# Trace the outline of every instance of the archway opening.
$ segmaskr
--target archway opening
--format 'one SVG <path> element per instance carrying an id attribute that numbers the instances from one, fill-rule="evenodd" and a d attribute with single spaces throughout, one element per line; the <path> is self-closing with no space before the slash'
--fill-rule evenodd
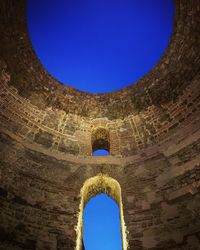
<path id="1" fill-rule="evenodd" d="M 100 149 L 99 150 L 95 150 L 93 153 L 93 156 L 106 156 L 110 155 L 109 151 L 108 150 Z"/>
<path id="2" fill-rule="evenodd" d="M 122 250 L 122 241 L 120 225 L 120 213 L 118 204 L 111 198 L 103 193 L 91 198 L 89 202 L 86 205 L 84 209 L 83 220 L 83 240 L 84 246 L 86 250 L 109 250 L 113 249 L 118 250 Z"/>
<path id="3" fill-rule="evenodd" d="M 100 174 L 96 176 L 88 179 L 87 179 L 83 185 L 81 189 L 80 196 L 81 197 L 80 201 L 78 217 L 78 222 L 75 228 L 77 236 L 76 243 L 76 250 L 87 250 L 87 248 L 85 249 L 83 242 L 83 236 L 84 230 L 83 226 L 84 214 L 84 209 L 88 202 L 94 197 L 100 194 L 104 193 L 106 194 L 114 200 L 117 204 L 119 208 L 120 220 L 120 226 L 122 245 L 122 250 L 127 250 L 128 248 L 127 232 L 125 223 L 124 219 L 123 208 L 121 190 L 120 183 L 119 185 L 118 181 L 104 174 Z"/>
<path id="4" fill-rule="evenodd" d="M 102 127 L 98 127 L 94 129 L 93 128 L 91 137 L 92 151 L 92 155 L 95 156 L 106 155 L 110 154 L 110 141 L 109 132 L 107 128 Z"/>

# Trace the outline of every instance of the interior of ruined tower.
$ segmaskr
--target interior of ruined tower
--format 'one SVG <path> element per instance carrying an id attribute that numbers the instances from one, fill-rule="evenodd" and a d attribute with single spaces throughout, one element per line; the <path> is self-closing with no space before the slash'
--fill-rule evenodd
<path id="1" fill-rule="evenodd" d="M 0 2 L 0 164 L 0 250 L 84 250 L 83 237 L 83 211 L 88 201 L 97 194 L 105 193 L 115 200 L 119 207 L 123 250 L 198 250 L 200 245 L 200 72 L 200 0 L 175 0 L 175 11 L 173 33 L 167 48 L 158 63 L 136 83 L 117 91 L 101 94 L 92 94 L 64 85 L 50 75 L 41 63 L 33 48 L 27 26 L 25 0 L 5 0 Z M 92 153 L 99 149 L 108 151 L 110 155 L 94 157 Z"/>

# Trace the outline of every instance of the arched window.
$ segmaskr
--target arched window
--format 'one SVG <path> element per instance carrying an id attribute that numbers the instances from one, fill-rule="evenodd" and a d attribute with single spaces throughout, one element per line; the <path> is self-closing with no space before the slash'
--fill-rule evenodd
<path id="1" fill-rule="evenodd" d="M 118 205 L 120 214 L 120 224 L 122 243 L 122 248 L 123 250 L 127 250 L 128 248 L 127 235 L 126 228 L 124 220 L 123 211 L 122 199 L 121 194 L 121 188 L 118 182 L 112 178 L 106 175 L 101 174 L 99 175 L 91 178 L 86 181 L 83 186 L 81 190 L 81 198 L 79 210 L 78 222 L 76 228 L 77 237 L 76 246 L 76 250 L 84 250 L 83 241 L 83 229 L 84 209 L 86 205 L 90 200 L 93 197 L 99 194 L 104 193 L 106 194 L 114 200 L 115 200 Z"/>
<path id="2" fill-rule="evenodd" d="M 94 152 L 98 151 L 99 150 L 104 150 L 108 152 L 110 152 L 110 142 L 109 133 L 108 129 L 107 129 L 103 127 L 98 127 L 92 131 L 91 141 L 92 145 L 92 151 L 94 156 Z"/>
<path id="3" fill-rule="evenodd" d="M 93 156 L 106 156 L 110 154 L 109 151 L 102 149 L 97 149 L 99 150 L 95 150 L 93 153 Z"/>
<path id="4" fill-rule="evenodd" d="M 86 205 L 84 209 L 83 220 L 83 240 L 84 246 L 86 250 L 113 250 L 111 249 L 118 250 L 122 250 L 122 242 L 120 226 L 120 213 L 118 204 L 111 198 L 107 195 L 103 193 L 91 198 L 89 202 Z"/>

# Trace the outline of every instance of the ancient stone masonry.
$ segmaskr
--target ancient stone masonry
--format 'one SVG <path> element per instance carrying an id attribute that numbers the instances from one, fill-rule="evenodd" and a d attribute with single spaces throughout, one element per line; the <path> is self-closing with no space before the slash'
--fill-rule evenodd
<path id="1" fill-rule="evenodd" d="M 112 155 L 130 156 L 140 149 L 153 144 L 161 139 L 170 135 L 172 129 L 177 129 L 187 122 L 187 118 L 194 115 L 199 112 L 200 102 L 200 95 L 197 89 L 200 89 L 200 81 L 197 79 L 193 80 L 176 102 L 171 102 L 158 107 L 151 105 L 147 110 L 136 115 L 132 115 L 124 119 L 110 120 L 106 118 L 87 119 L 73 114 L 67 114 L 63 111 L 59 110 L 55 110 L 48 108 L 41 110 L 36 106 L 31 104 L 29 100 L 21 98 L 16 89 L 7 85 L 11 77 L 3 71 L 1 77 L 1 83 L 2 87 L 0 91 L 1 98 L 0 100 L 2 119 L 1 118 L 2 127 L 8 128 L 17 135 L 29 141 L 33 141 L 48 148 L 66 153 L 86 155 L 91 155 L 92 151 L 93 135 L 93 131 L 102 128 L 108 130 L 108 140 L 110 146 L 106 145 L 105 149 L 110 149 Z"/>
<path id="2" fill-rule="evenodd" d="M 77 242 L 75 228 L 81 200 L 80 191 L 85 181 L 100 174 L 110 177 L 120 184 L 124 219 L 128 232 L 129 249 L 134 250 L 196 250 L 200 249 L 200 78 L 200 0 L 175 0 L 176 12 L 173 36 L 164 56 L 155 68 L 137 83 L 129 87 L 113 93 L 97 95 L 88 94 L 63 85 L 51 77 L 43 68 L 32 49 L 26 26 L 25 1 L 4 0 L 0 2 L 0 28 L 1 32 L 0 41 L 0 249 L 7 250 L 35 249 L 40 250 L 74 250 Z M 92 151 L 101 148 L 108 149 L 111 154 L 106 157 L 92 157 Z"/>
<path id="3" fill-rule="evenodd" d="M 92 95 L 61 85 L 44 70 L 31 47 L 26 25 L 25 14 L 25 0 L 16 1 L 10 0 L 2 1 L 1 8 L 1 29 L 2 33 L 1 40 L 1 56 L 7 62 L 9 71 L 12 75 L 11 80 L 9 84 L 17 88 L 21 96 L 27 98 L 41 109 L 48 107 L 52 107 L 63 110 L 67 113 L 71 113 L 92 118 L 97 118 L 106 117 L 110 119 L 114 119 L 123 118 L 139 111 L 147 109 L 151 105 L 160 106 L 160 104 L 175 100 L 190 82 L 196 77 L 199 72 L 199 45 L 200 47 L 199 36 L 200 29 L 199 24 L 199 0 L 191 0 L 189 4 L 187 0 L 175 0 L 176 9 L 176 13 L 173 36 L 164 56 L 155 68 L 137 84 L 123 90 L 108 94 L 98 95 Z"/>
<path id="4" fill-rule="evenodd" d="M 83 247 L 82 241 L 83 221 L 83 210 L 85 205 L 90 199 L 91 198 L 96 195 L 103 192 L 105 193 L 114 199 L 117 203 L 119 207 L 120 212 L 121 224 L 122 246 L 123 249 L 126 250 L 128 249 L 127 232 L 124 220 L 123 209 L 120 184 L 115 180 L 108 176 L 103 174 L 98 174 L 100 175 L 91 178 L 86 181 L 83 186 L 81 190 L 81 200 L 79 209 L 78 222 L 76 228 L 77 235 L 77 239 L 76 250 L 84 250 Z"/>

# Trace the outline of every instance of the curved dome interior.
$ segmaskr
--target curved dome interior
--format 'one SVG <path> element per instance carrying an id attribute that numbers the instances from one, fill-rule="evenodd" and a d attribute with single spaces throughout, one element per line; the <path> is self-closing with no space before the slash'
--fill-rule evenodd
<path id="1" fill-rule="evenodd" d="M 102 94 L 90 94 L 61 84 L 47 72 L 39 60 L 32 46 L 28 30 L 26 16 L 27 0 L 0 0 L 0 32 L 0 175 L 0 250 L 83 250 L 82 241 L 83 209 L 88 200 L 101 192 L 105 192 L 117 202 L 120 209 L 121 227 L 123 235 L 123 250 L 127 250 L 127 240 L 130 250 L 182 250 L 199 250 L 200 242 L 200 221 L 199 217 L 200 205 L 200 110 L 200 0 L 175 0 L 175 19 L 172 36 L 168 46 L 158 64 L 135 84 L 115 92 Z M 100 149 L 109 150 L 109 156 L 92 157 L 93 152 Z"/>

